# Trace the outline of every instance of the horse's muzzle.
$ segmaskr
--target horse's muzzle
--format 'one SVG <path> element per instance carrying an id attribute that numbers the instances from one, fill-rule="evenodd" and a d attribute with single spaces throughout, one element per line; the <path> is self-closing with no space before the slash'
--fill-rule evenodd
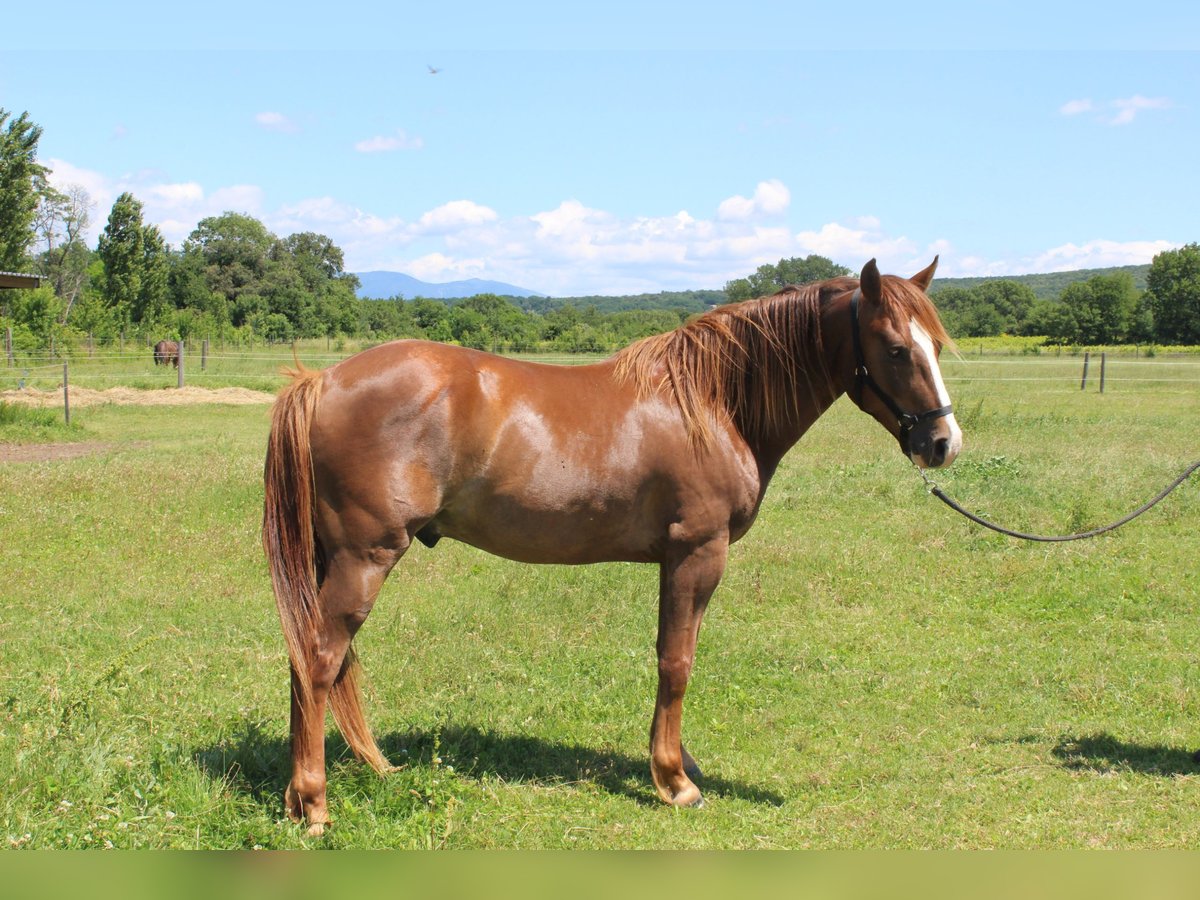
<path id="1" fill-rule="evenodd" d="M 900 441 L 902 449 L 914 463 L 923 468 L 940 468 L 950 465 L 956 457 L 962 445 L 962 435 L 952 415 L 941 419 L 920 423 L 909 432 L 901 434 Z"/>

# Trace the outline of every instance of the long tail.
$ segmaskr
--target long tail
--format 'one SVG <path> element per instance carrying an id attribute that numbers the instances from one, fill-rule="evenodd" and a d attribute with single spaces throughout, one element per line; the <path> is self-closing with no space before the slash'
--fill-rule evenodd
<path id="1" fill-rule="evenodd" d="M 312 696 L 312 675 L 310 667 L 322 634 L 322 614 L 319 602 L 318 568 L 321 563 L 321 548 L 314 529 L 314 489 L 310 437 L 311 422 L 321 395 L 321 372 L 300 366 L 290 372 L 294 380 L 281 391 L 274 408 L 264 471 L 264 511 L 262 538 L 290 662 L 297 677 L 301 700 Z M 354 754 L 380 772 L 392 768 L 375 742 L 363 713 L 357 675 L 357 656 L 351 648 L 331 689 L 328 703 L 343 735 Z"/>

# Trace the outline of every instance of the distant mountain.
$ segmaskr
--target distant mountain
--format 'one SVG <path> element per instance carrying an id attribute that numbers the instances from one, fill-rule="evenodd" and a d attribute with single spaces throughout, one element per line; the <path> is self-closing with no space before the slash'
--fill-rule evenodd
<path id="1" fill-rule="evenodd" d="M 1137 289 L 1142 290 L 1146 288 L 1150 264 L 1144 264 L 1094 269 L 1085 269 L 1059 272 L 1010 276 L 946 278 L 936 277 L 930 291 L 931 296 L 940 290 L 952 287 L 970 289 L 977 285 L 991 281 L 1012 281 L 1028 285 L 1040 299 L 1054 300 L 1070 284 L 1086 280 L 1099 275 L 1112 275 L 1123 272 L 1130 274 Z"/>
<path id="2" fill-rule="evenodd" d="M 356 295 L 361 298 L 386 299 L 399 295 L 407 299 L 422 297 L 434 299 L 450 299 L 470 297 L 479 294 L 490 293 L 502 296 L 523 297 L 540 297 L 545 295 L 528 289 L 496 281 L 473 279 L 443 283 L 429 283 L 399 272 L 385 271 L 355 272 L 361 284 Z"/>
<path id="3" fill-rule="evenodd" d="M 461 299 L 483 293 L 523 299 L 517 305 L 528 311 L 543 313 L 562 306 L 595 307 L 600 314 L 635 309 L 675 309 L 696 313 L 727 300 L 722 290 L 667 291 L 658 293 L 615 297 L 595 296 L 556 298 L 524 288 L 501 282 L 478 279 L 471 279 L 445 283 L 429 283 L 396 271 L 356 272 L 361 284 L 357 294 L 361 298 L 385 299 L 399 295 L 410 300 L 417 297 L 445 300 Z M 987 281 L 1010 280 L 1029 285 L 1040 298 L 1055 299 L 1068 284 L 1089 279 L 1094 276 L 1128 272 L 1139 290 L 1145 289 L 1149 264 L 1011 276 L 936 278 L 930 294 L 949 287 L 970 288 Z"/>

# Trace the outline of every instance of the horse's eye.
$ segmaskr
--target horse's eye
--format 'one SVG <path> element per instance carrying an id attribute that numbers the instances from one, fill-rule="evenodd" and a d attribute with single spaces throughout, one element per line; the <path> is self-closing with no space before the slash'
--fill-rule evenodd
<path id="1" fill-rule="evenodd" d="M 892 348 L 888 351 L 888 355 L 891 359 L 896 360 L 902 359 L 906 353 L 906 348 L 901 346 L 897 346 Z"/>

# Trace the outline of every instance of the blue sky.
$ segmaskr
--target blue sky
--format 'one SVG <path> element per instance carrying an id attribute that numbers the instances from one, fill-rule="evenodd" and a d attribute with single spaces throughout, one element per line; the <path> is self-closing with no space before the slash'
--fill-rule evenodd
<path id="1" fill-rule="evenodd" d="M 778 258 L 820 253 L 856 270 L 873 255 L 887 272 L 912 273 L 940 253 L 942 275 L 992 275 L 1148 262 L 1156 252 L 1200 238 L 1200 15 L 1195 4 L 930 3 L 914 5 L 678 2 L 381 4 L 263 5 L 215 0 L 201 6 L 138 3 L 56 4 L 53 20 L 25 5 L 5 12 L 7 48 L 0 53 L 0 107 L 29 114 L 45 129 L 39 152 L 59 185 L 80 184 L 95 201 L 93 236 L 121 191 L 132 191 L 170 242 L 178 246 L 201 218 L 230 210 L 255 215 L 281 236 L 306 229 L 328 234 L 343 248 L 349 270 L 392 269 L 432 281 L 490 277 L 554 295 L 714 288 Z"/>

